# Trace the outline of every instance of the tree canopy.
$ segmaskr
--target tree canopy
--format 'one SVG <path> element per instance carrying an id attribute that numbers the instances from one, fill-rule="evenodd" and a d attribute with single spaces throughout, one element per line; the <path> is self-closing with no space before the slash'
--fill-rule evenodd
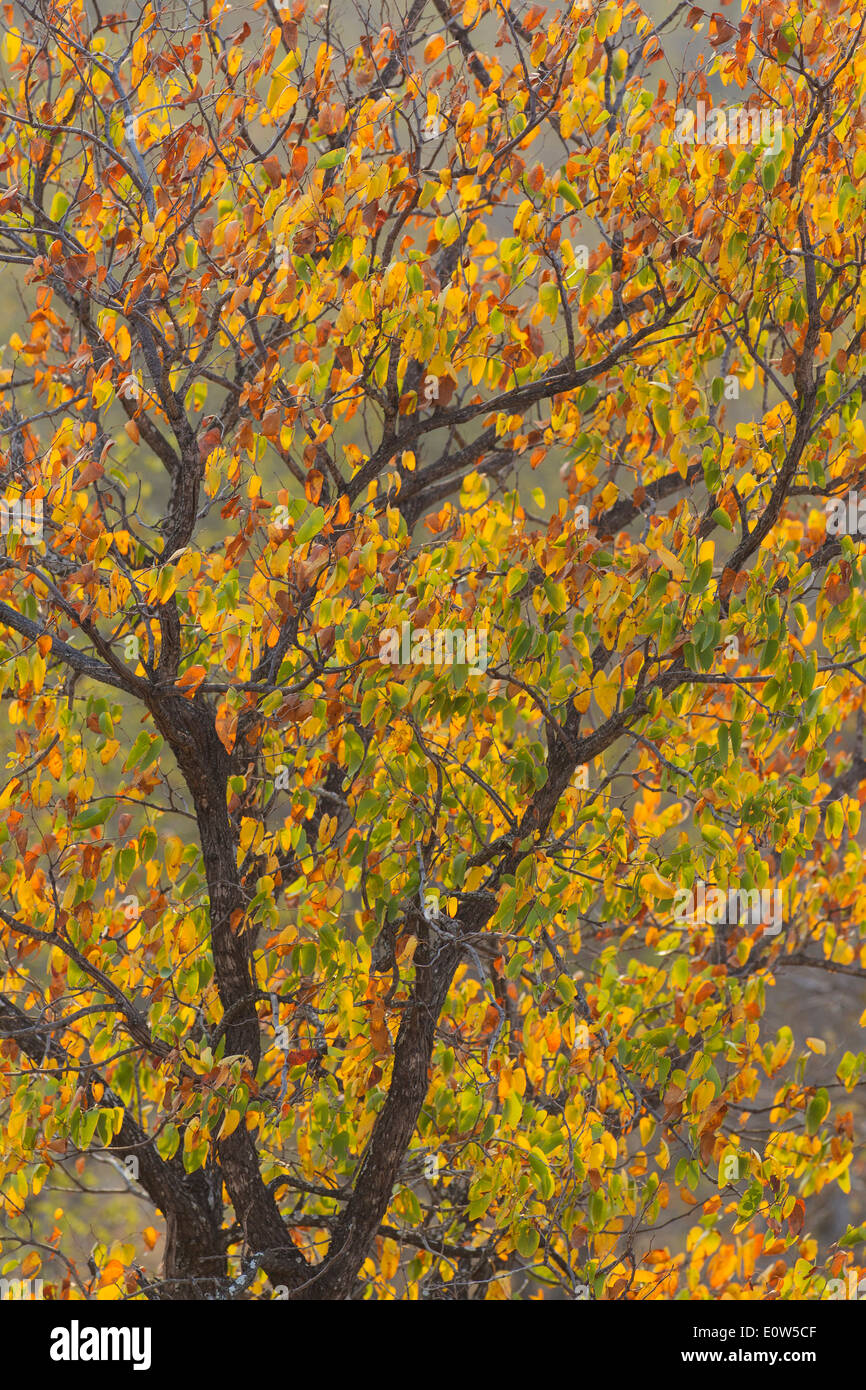
<path id="1" fill-rule="evenodd" d="M 862 1251 L 862 1019 L 848 1008 L 830 1040 L 773 1004 L 785 984 L 866 979 L 866 905 L 859 805 L 866 794 L 864 573 L 857 490 L 865 486 L 866 46 L 855 0 L 743 2 L 741 14 L 621 4 L 430 0 L 191 6 L 167 0 L 107 13 L 89 0 L 18 0 L 2 9 L 0 260 L 6 267 L 1 385 L 0 693 L 4 712 L 0 845 L 0 1274 L 45 1277 L 55 1298 L 524 1299 L 828 1297 Z M 106 1173 L 137 1196 L 135 1230 L 120 1222 L 82 1258 L 74 1213 Z M 832 1189 L 842 1193 L 845 1218 L 825 1237 L 812 1222 Z"/>

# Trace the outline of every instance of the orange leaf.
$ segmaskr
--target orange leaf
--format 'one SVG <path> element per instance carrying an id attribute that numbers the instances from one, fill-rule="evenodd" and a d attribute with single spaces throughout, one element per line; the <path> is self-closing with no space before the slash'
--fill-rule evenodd
<path id="1" fill-rule="evenodd" d="M 238 718 L 237 712 L 229 706 L 224 700 L 218 707 L 215 723 L 216 732 L 227 753 L 231 753 L 235 743 Z"/>
<path id="2" fill-rule="evenodd" d="M 176 686 L 192 697 L 206 676 L 206 668 L 201 665 L 192 665 L 177 679 Z"/>
<path id="3" fill-rule="evenodd" d="M 101 1275 L 100 1282 L 100 1286 L 104 1288 L 122 1278 L 124 1273 L 124 1264 L 118 1259 L 112 1257 L 107 1263 Z"/>
<path id="4" fill-rule="evenodd" d="M 286 1062 L 287 1066 L 292 1067 L 306 1064 L 313 1060 L 319 1055 L 317 1049 L 313 1048 L 304 1048 L 286 1052 Z"/>
<path id="5" fill-rule="evenodd" d="M 371 1040 L 375 1051 L 380 1054 L 388 1054 L 391 1049 L 391 1040 L 389 1031 L 385 1023 L 385 1013 L 383 1004 L 379 1000 L 375 1000 L 370 1006 Z"/>
<path id="6" fill-rule="evenodd" d="M 438 35 L 430 40 L 425 47 L 424 52 L 424 59 L 425 63 L 432 63 L 439 57 L 444 50 L 446 45 L 444 36 Z"/>
<path id="7" fill-rule="evenodd" d="M 531 30 L 535 28 L 545 16 L 547 11 L 545 6 L 533 5 L 530 9 L 527 14 L 522 17 L 522 25 L 524 29 Z"/>
<path id="8" fill-rule="evenodd" d="M 226 666 L 232 673 L 235 669 L 242 645 L 241 638 L 235 633 L 227 634 L 226 641 L 227 652 L 226 659 Z"/>

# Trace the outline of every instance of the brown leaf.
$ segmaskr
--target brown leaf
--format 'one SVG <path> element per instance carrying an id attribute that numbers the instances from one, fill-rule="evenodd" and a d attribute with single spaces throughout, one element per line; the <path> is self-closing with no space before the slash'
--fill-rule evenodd
<path id="1" fill-rule="evenodd" d="M 221 430 L 214 428 L 210 428 L 203 433 L 199 438 L 198 445 L 200 459 L 203 463 L 220 443 L 222 436 Z"/>
<path id="2" fill-rule="evenodd" d="M 727 1104 L 723 1101 L 717 1100 L 703 1113 L 698 1128 L 700 1134 L 711 1134 L 720 1126 L 728 1110 Z"/>
<path id="3" fill-rule="evenodd" d="M 666 1091 L 663 1099 L 665 1108 L 664 1115 L 665 1121 L 674 1116 L 678 1119 L 681 1112 L 685 1095 L 684 1091 L 676 1085 L 671 1085 Z"/>
<path id="4" fill-rule="evenodd" d="M 805 1218 L 805 1202 L 801 1199 L 797 1199 L 794 1207 L 787 1219 L 789 1230 L 792 1235 L 798 1235 L 803 1229 Z"/>
<path id="5" fill-rule="evenodd" d="M 449 376 L 439 376 L 439 391 L 437 403 L 438 407 L 443 408 L 449 404 L 453 396 L 456 389 L 456 382 Z"/>
<path id="6" fill-rule="evenodd" d="M 723 599 L 728 596 L 734 586 L 738 571 L 725 566 L 723 571 L 719 588 L 719 597 Z"/>
<path id="7" fill-rule="evenodd" d="M 262 433 L 267 437 L 273 439 L 278 437 L 280 432 L 282 418 L 280 410 L 275 407 L 265 412 L 261 422 Z"/>
<path id="8" fill-rule="evenodd" d="M 94 460 L 90 460 L 85 466 L 74 482 L 73 487 L 78 489 L 87 487 L 90 483 L 103 476 L 104 470 L 100 463 Z"/>
<path id="9" fill-rule="evenodd" d="M 711 18 L 711 24 L 710 45 L 716 48 L 721 46 L 737 35 L 737 29 L 726 20 L 720 13 L 714 12 Z"/>

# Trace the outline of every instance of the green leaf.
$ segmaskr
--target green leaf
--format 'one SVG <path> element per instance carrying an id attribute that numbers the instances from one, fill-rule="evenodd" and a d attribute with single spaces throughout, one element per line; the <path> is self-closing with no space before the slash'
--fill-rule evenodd
<path id="1" fill-rule="evenodd" d="M 346 148 L 342 147 L 328 152 L 320 157 L 316 164 L 316 168 L 321 169 L 330 169 L 342 164 L 345 160 L 347 152 Z"/>
<path id="2" fill-rule="evenodd" d="M 527 1155 L 534 1177 L 535 1186 L 544 1200 L 550 1200 L 555 1190 L 555 1184 L 546 1160 L 538 1149 L 531 1149 Z"/>
<path id="3" fill-rule="evenodd" d="M 170 1123 L 156 1136 L 156 1147 L 161 1157 L 165 1160 L 172 1158 L 177 1151 L 180 1141 L 180 1134 L 177 1126 Z"/>
<path id="4" fill-rule="evenodd" d="M 576 190 L 565 180 L 561 180 L 557 189 L 559 196 L 578 211 L 582 206 L 580 198 Z"/>
<path id="5" fill-rule="evenodd" d="M 296 534 L 295 540 L 298 545 L 302 545 L 316 536 L 323 528 L 325 521 L 325 514 L 323 508 L 316 506 L 309 517 L 302 523 Z"/>
<path id="6" fill-rule="evenodd" d="M 89 829 L 103 824 L 108 818 L 113 808 L 112 800 L 108 799 L 97 806 L 83 813 L 76 818 L 73 824 L 76 829 Z"/>
<path id="7" fill-rule="evenodd" d="M 505 590 L 508 595 L 512 595 L 522 588 L 526 580 L 526 573 L 518 564 L 509 570 L 506 577 Z"/>
<path id="8" fill-rule="evenodd" d="M 557 284 L 549 281 L 540 286 L 539 293 L 539 304 L 552 323 L 556 320 L 559 307 L 559 294 Z"/>
<path id="9" fill-rule="evenodd" d="M 762 184 L 766 192 L 770 192 L 774 187 L 778 178 L 778 166 L 775 160 L 769 160 L 763 164 L 761 172 L 761 178 Z"/>
<path id="10" fill-rule="evenodd" d="M 533 1225 L 526 1224 L 519 1227 L 516 1235 L 515 1244 L 518 1252 L 523 1258 L 530 1259 L 535 1253 L 539 1244 L 539 1233 Z"/>
<path id="11" fill-rule="evenodd" d="M 361 705 L 360 717 L 362 725 L 367 725 L 371 720 L 379 702 L 380 697 L 377 689 L 371 689 L 366 691 L 363 697 Z"/>
<path id="12" fill-rule="evenodd" d="M 556 985 L 557 992 L 566 1005 L 571 1005 L 576 997 L 576 987 L 571 978 L 565 975 L 560 975 L 557 980 Z"/>
<path id="13" fill-rule="evenodd" d="M 159 754 L 163 745 L 162 736 L 149 734 L 146 730 L 142 730 L 138 735 L 127 757 L 123 770 L 129 771 L 142 761 L 147 753 L 152 754 L 148 762 L 152 763 Z"/>
<path id="14" fill-rule="evenodd" d="M 809 1102 L 806 1112 L 806 1131 L 810 1136 L 816 1133 L 830 1109 L 830 1103 L 828 1093 L 825 1088 L 820 1088 Z"/>
<path id="15" fill-rule="evenodd" d="M 839 802 L 831 802 L 827 807 L 824 820 L 825 832 L 829 839 L 836 839 L 840 837 L 844 827 L 845 819 L 843 809 Z"/>

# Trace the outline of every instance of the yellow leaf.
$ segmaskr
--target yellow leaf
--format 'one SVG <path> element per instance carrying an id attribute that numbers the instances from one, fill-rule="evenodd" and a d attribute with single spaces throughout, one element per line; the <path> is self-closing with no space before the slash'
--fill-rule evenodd
<path id="1" fill-rule="evenodd" d="M 643 895 L 654 899 L 659 898 L 674 898 L 677 892 L 675 885 L 664 879 L 654 870 L 642 875 L 640 882 L 640 888 Z"/>
<path id="2" fill-rule="evenodd" d="M 113 387 L 111 381 L 100 379 L 94 382 L 91 393 L 91 398 L 94 405 L 97 409 L 101 408 L 111 400 L 113 393 Z"/>
<path id="3" fill-rule="evenodd" d="M 669 570 L 673 579 L 679 583 L 684 578 L 685 572 L 683 565 L 671 551 L 660 545 L 657 549 L 657 553 Z"/>
<path id="4" fill-rule="evenodd" d="M 120 747 L 119 741 L 115 739 L 108 739 L 100 755 L 100 760 L 103 766 L 107 765 L 116 755 Z"/>
<path id="5" fill-rule="evenodd" d="M 807 1037 L 805 1041 L 808 1048 L 814 1053 L 820 1055 L 826 1055 L 826 1043 L 823 1039 L 811 1037 Z"/>
<path id="6" fill-rule="evenodd" d="M 613 712 L 619 690 L 619 682 L 615 674 L 599 671 L 593 679 L 593 694 L 605 717 L 610 717 Z"/>
<path id="7" fill-rule="evenodd" d="M 225 1118 L 219 1132 L 218 1139 L 223 1139 L 229 1137 L 237 1127 L 241 1119 L 240 1111 L 236 1109 L 230 1109 L 226 1114 Z"/>
<path id="8" fill-rule="evenodd" d="M 197 942 L 197 934 L 194 922 L 188 918 L 182 924 L 178 932 L 177 941 L 179 948 L 185 955 L 189 954 L 195 949 Z"/>
<path id="9" fill-rule="evenodd" d="M 294 53 L 290 53 L 278 66 L 273 72 L 267 96 L 267 107 L 272 117 L 278 118 L 285 114 L 296 102 L 298 98 L 298 89 L 289 83 L 288 78 L 289 74 L 298 65 Z"/>
<path id="10" fill-rule="evenodd" d="M 153 603 L 166 604 L 171 597 L 177 585 L 178 577 L 173 566 L 169 564 L 164 566 L 158 571 L 148 593 L 148 601 Z"/>
<path id="11" fill-rule="evenodd" d="M 381 1263 L 381 1274 L 387 1280 L 392 1279 L 396 1273 L 399 1266 L 400 1248 L 394 1240 L 386 1239 L 383 1243 Z"/>

